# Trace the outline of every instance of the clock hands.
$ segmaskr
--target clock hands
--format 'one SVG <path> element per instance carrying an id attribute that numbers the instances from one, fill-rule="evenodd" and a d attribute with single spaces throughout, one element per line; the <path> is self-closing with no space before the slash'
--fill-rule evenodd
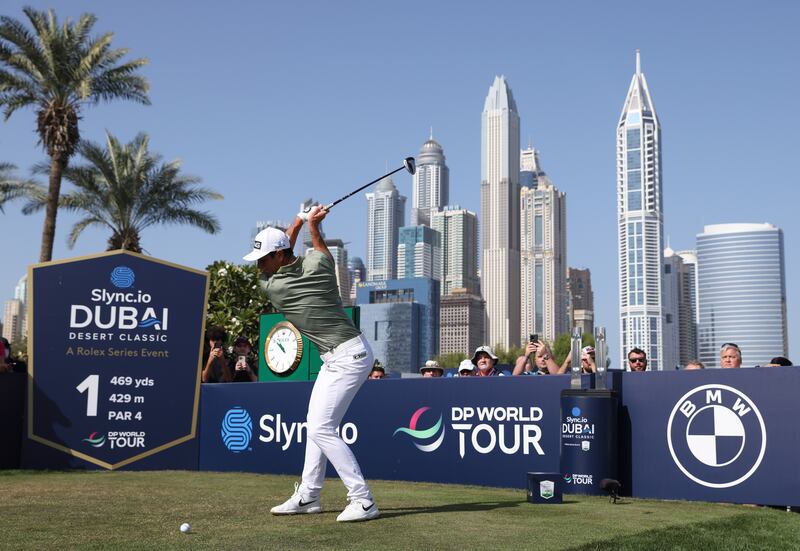
<path id="1" fill-rule="evenodd" d="M 283 353 L 287 353 L 286 352 L 284 348 L 281 344 L 281 343 L 276 341 L 277 346 L 280 348 Z"/>

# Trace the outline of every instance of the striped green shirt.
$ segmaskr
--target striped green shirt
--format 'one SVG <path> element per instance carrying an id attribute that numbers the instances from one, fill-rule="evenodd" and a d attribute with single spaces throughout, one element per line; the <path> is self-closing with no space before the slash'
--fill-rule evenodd
<path id="1" fill-rule="evenodd" d="M 304 257 L 300 256 L 291 264 L 280 268 L 270 279 L 267 285 L 267 292 L 271 302 L 302 334 L 315 343 L 321 353 L 326 353 L 338 345 L 359 335 L 359 331 L 343 309 L 332 259 L 322 252 L 313 250 Z"/>

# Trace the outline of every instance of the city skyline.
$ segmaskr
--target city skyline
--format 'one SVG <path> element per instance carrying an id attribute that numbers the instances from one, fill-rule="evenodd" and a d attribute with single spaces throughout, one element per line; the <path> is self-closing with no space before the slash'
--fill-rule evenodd
<path id="1" fill-rule="evenodd" d="M 618 323 L 613 133 L 636 47 L 640 49 L 665 133 L 664 237 L 676 250 L 691 248 L 705 224 L 769 221 L 784 230 L 786 242 L 787 305 L 790 354 L 800 342 L 800 291 L 790 284 L 800 259 L 792 247 L 800 228 L 791 209 L 800 192 L 792 183 L 796 125 L 790 115 L 767 116 L 764 111 L 764 83 L 769 83 L 770 103 L 792 103 L 799 76 L 790 70 L 799 51 L 793 25 L 800 14 L 797 4 L 752 5 L 732 1 L 722 13 L 711 6 L 693 6 L 697 18 L 686 18 L 682 6 L 650 4 L 646 26 L 633 4 L 565 6 L 500 2 L 497 8 L 515 15 L 501 44 L 485 33 L 485 9 L 461 4 L 455 20 L 451 6 L 408 2 L 408 9 L 424 9 L 428 20 L 446 30 L 436 35 L 403 23 L 389 7 L 313 4 L 314 19 L 303 6 L 246 4 L 247 19 L 209 5 L 194 5 L 192 11 L 146 0 L 134 6 L 78 1 L 67 3 L 9 0 L 1 12 L 17 17 L 26 3 L 40 9 L 55 6 L 61 18 L 89 11 L 98 14 L 97 32 L 114 31 L 114 43 L 152 61 L 144 70 L 151 83 L 152 106 L 104 104 L 82 112 L 81 136 L 100 141 L 106 129 L 126 140 L 142 130 L 152 135 L 151 147 L 169 159 L 182 158 L 186 169 L 226 196 L 205 206 L 221 220 L 224 230 L 214 237 L 188 228 L 165 226 L 143 233 L 144 250 L 156 257 L 200 269 L 219 259 L 240 262 L 249 242 L 253 219 L 291 220 L 303 199 L 312 196 L 325 203 L 376 177 L 417 151 L 433 126 L 436 139 L 445 146 L 450 174 L 450 201 L 479 214 L 480 128 L 475 118 L 495 74 L 507 75 L 522 115 L 521 136 L 544 154 L 549 174 L 569 196 L 569 265 L 591 268 L 595 300 L 595 325 L 606 325 L 612 357 L 618 349 Z M 10 203 L 0 217 L 6 257 L 0 287 L 3 301 L 11 297 L 15 283 L 37 259 L 43 216 L 22 216 L 17 203 Z M 34 112 L 22 110 L 0 126 L 0 159 L 17 164 L 21 176 L 45 156 L 36 142 Z M 338 205 L 325 221 L 327 235 L 345 240 L 352 255 L 366 257 L 366 202 L 355 197 Z M 104 251 L 108 235 L 98 230 L 86 231 L 72 251 L 64 243 L 76 215 L 59 212 L 54 258 L 61 259 Z M 734 193 L 743 150 L 756 169 L 759 197 Z M 411 176 L 399 174 L 394 180 L 402 195 L 411 195 Z M 208 36 L 219 36 L 228 44 L 222 52 Z M 537 21 L 537 33 L 523 32 L 532 19 Z M 413 75 L 398 68 L 414 63 Z M 210 78 L 209 66 L 218 71 L 219 79 Z M 531 70 L 531 52 L 536 52 L 535 70 Z M 608 33 L 623 26 L 626 33 Z"/>

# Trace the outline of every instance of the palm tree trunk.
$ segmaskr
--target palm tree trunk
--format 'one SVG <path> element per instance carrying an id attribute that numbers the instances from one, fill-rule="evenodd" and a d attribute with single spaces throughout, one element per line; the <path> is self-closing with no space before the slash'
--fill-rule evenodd
<path id="1" fill-rule="evenodd" d="M 44 221 L 41 245 L 40 258 L 40 262 L 47 262 L 51 260 L 54 242 L 58 204 L 63 169 L 66 163 L 61 160 L 59 155 L 52 155 L 51 160 L 48 194 L 46 208 L 46 213 Z"/>

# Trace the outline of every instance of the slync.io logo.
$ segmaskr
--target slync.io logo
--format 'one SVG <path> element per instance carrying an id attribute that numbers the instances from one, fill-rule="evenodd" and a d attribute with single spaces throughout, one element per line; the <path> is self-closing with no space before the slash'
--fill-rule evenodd
<path id="1" fill-rule="evenodd" d="M 244 408 L 236 406 L 230 409 L 224 416 L 221 427 L 221 435 L 223 442 L 227 449 L 235 453 L 238 453 L 248 449 L 253 433 L 253 427 L 252 420 L 248 412 Z"/>

